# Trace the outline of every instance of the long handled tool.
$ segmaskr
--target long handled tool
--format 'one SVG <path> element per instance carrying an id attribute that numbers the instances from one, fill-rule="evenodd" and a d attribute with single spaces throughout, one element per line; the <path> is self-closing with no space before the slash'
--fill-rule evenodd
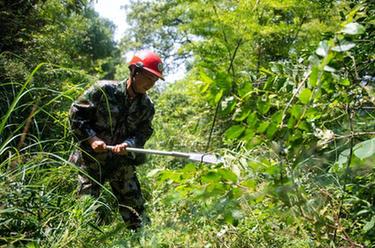
<path id="1" fill-rule="evenodd" d="M 150 154 L 161 155 L 179 157 L 185 158 L 193 161 L 209 163 L 214 164 L 222 163 L 223 161 L 224 160 L 220 157 L 215 156 L 217 155 L 198 153 L 187 153 L 171 151 L 161 151 L 159 150 L 145 149 L 128 147 L 125 149 L 129 152 L 141 153 L 146 154 Z M 114 146 L 107 146 L 107 150 L 112 150 Z"/>

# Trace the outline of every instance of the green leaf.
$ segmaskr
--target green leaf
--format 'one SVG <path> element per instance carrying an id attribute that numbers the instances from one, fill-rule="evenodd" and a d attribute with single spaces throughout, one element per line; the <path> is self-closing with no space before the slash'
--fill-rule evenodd
<path id="1" fill-rule="evenodd" d="M 164 181 L 171 180 L 175 182 L 180 182 L 181 180 L 181 174 L 177 172 L 173 171 L 165 170 L 161 172 L 160 171 L 158 178 L 160 181 Z"/>
<path id="2" fill-rule="evenodd" d="M 283 112 L 284 111 L 280 110 L 276 112 L 272 115 L 271 119 L 271 123 L 272 122 L 278 125 L 281 121 L 283 116 Z"/>
<path id="3" fill-rule="evenodd" d="M 205 93 L 212 84 L 213 81 L 202 69 L 199 74 L 201 81 L 204 82 L 203 87 L 201 90 L 202 93 Z"/>
<path id="4" fill-rule="evenodd" d="M 327 65 L 324 66 L 324 71 L 331 72 L 335 72 L 336 70 L 336 69 Z"/>
<path id="5" fill-rule="evenodd" d="M 262 66 L 259 70 L 262 72 L 263 72 L 270 75 L 274 75 L 275 74 L 271 71 L 263 67 Z"/>
<path id="6" fill-rule="evenodd" d="M 231 224 L 235 226 L 238 225 L 239 220 L 242 219 L 243 219 L 244 215 L 242 211 L 235 209 L 236 210 L 232 210 L 228 209 L 230 210 L 225 211 L 224 215 L 224 219 L 226 223 Z"/>
<path id="7" fill-rule="evenodd" d="M 170 193 L 166 196 L 165 201 L 169 204 L 176 204 L 185 198 L 180 192 L 174 191 Z"/>
<path id="8" fill-rule="evenodd" d="M 302 103 L 307 104 L 309 102 L 312 95 L 312 93 L 310 89 L 308 88 L 304 88 L 306 89 L 303 89 L 300 93 L 298 97 Z"/>
<path id="9" fill-rule="evenodd" d="M 305 116 L 306 116 L 308 121 L 314 121 L 320 119 L 323 113 L 322 112 L 317 110 L 313 108 L 309 108 L 306 112 Z M 302 112 L 301 113 L 302 115 Z"/>
<path id="10" fill-rule="evenodd" d="M 353 22 L 348 24 L 340 31 L 346 34 L 353 35 L 361 34 L 365 32 L 365 27 L 357 23 L 355 23 Z"/>
<path id="11" fill-rule="evenodd" d="M 241 110 L 235 113 L 234 118 L 235 121 L 240 122 L 247 118 L 250 113 L 250 110 L 245 109 L 243 110 L 242 108 Z"/>
<path id="12" fill-rule="evenodd" d="M 257 130 L 257 132 L 262 133 L 264 133 L 267 129 L 270 123 L 269 121 L 266 121 L 262 122 L 259 126 Z"/>
<path id="13" fill-rule="evenodd" d="M 202 176 L 202 182 L 206 183 L 219 182 L 221 179 L 221 175 L 218 173 L 214 171 L 209 171 L 209 172 Z"/>
<path id="14" fill-rule="evenodd" d="M 328 42 L 325 40 L 324 40 L 319 43 L 319 47 L 317 48 L 316 53 L 317 54 L 323 57 L 326 57 L 328 54 L 329 49 Z"/>
<path id="15" fill-rule="evenodd" d="M 256 112 L 252 112 L 247 118 L 247 123 L 250 128 L 254 128 L 256 125 L 258 121 L 257 115 Z"/>
<path id="16" fill-rule="evenodd" d="M 208 92 L 207 91 L 211 85 L 210 83 L 204 83 L 204 85 L 201 90 L 201 94 L 202 93 Z"/>
<path id="17" fill-rule="evenodd" d="M 206 83 L 211 84 L 213 81 L 213 79 L 208 76 L 203 70 L 200 70 L 199 75 L 201 80 Z"/>
<path id="18" fill-rule="evenodd" d="M 231 212 L 226 212 L 224 216 L 224 219 L 226 223 L 230 224 L 234 224 L 234 219 Z"/>
<path id="19" fill-rule="evenodd" d="M 230 113 L 234 108 L 236 104 L 236 101 L 234 97 L 232 96 L 228 97 L 226 97 L 226 98 L 222 100 L 221 105 L 222 112 L 226 113 Z"/>
<path id="20" fill-rule="evenodd" d="M 316 65 L 315 64 L 312 68 L 309 80 L 309 82 L 312 87 L 316 86 L 318 79 L 319 71 L 319 67 Z"/>
<path id="21" fill-rule="evenodd" d="M 290 130 L 291 129 L 295 127 L 294 126 L 296 122 L 296 118 L 292 116 L 288 119 L 287 126 Z"/>
<path id="22" fill-rule="evenodd" d="M 349 42 L 345 42 L 345 41 L 343 42 L 338 46 L 333 47 L 332 50 L 338 52 L 343 52 L 347 51 L 356 46 L 355 43 Z"/>
<path id="23" fill-rule="evenodd" d="M 222 97 L 224 92 L 222 91 L 224 90 L 220 90 L 216 95 L 215 98 L 215 102 L 216 104 L 220 101 Z"/>
<path id="24" fill-rule="evenodd" d="M 267 98 L 267 101 L 262 101 L 264 100 L 259 99 L 256 104 L 257 106 L 257 108 L 261 114 L 265 114 L 270 110 L 271 106 L 271 104 L 269 100 Z"/>
<path id="25" fill-rule="evenodd" d="M 309 131 L 309 125 L 304 121 L 300 121 L 298 125 L 298 128 L 305 131 Z"/>
<path id="26" fill-rule="evenodd" d="M 371 157 L 374 153 L 375 155 L 375 138 L 374 138 L 367 140 L 357 144 L 353 147 L 354 153 L 355 156 L 362 160 L 366 158 Z"/>
<path id="27" fill-rule="evenodd" d="M 350 149 L 347 149 L 343 151 L 339 156 L 338 162 L 339 166 L 340 167 L 341 167 L 345 164 L 347 163 L 349 157 L 350 151 Z"/>
<path id="28" fill-rule="evenodd" d="M 278 124 L 274 122 L 273 122 L 268 126 L 267 130 L 266 135 L 267 133 L 267 137 L 271 139 L 276 132 L 278 128 L 277 129 L 278 125 Z"/>
<path id="29" fill-rule="evenodd" d="M 242 138 L 241 136 L 241 140 L 243 140 L 248 143 L 251 142 L 255 134 L 255 130 L 253 129 L 246 129 L 244 134 Z"/>
<path id="30" fill-rule="evenodd" d="M 349 86 L 350 85 L 350 81 L 347 79 L 343 79 L 345 80 L 341 80 L 340 79 L 339 84 L 346 86 Z"/>
<path id="31" fill-rule="evenodd" d="M 154 177 L 159 174 L 162 170 L 163 169 L 155 169 L 151 170 L 148 174 L 147 172 L 147 177 L 150 178 Z"/>
<path id="32" fill-rule="evenodd" d="M 291 115 L 294 117 L 298 119 L 301 116 L 303 112 L 303 106 L 301 105 L 294 105 L 291 110 Z"/>
<path id="33" fill-rule="evenodd" d="M 252 89 L 253 88 L 251 83 L 249 82 L 245 82 L 242 87 L 241 86 L 238 90 L 239 95 L 241 98 L 246 95 L 251 95 L 249 94 L 248 94 Z"/>
<path id="34" fill-rule="evenodd" d="M 225 184 L 222 183 L 218 181 L 214 181 L 210 182 L 207 183 L 209 183 L 205 189 L 205 193 L 204 195 L 207 200 L 207 197 L 212 197 L 217 198 L 222 195 L 226 193 L 227 189 L 226 190 Z"/>
<path id="35" fill-rule="evenodd" d="M 255 191 L 257 183 L 256 182 L 254 179 L 251 179 L 241 182 L 241 185 L 245 187 L 246 187 L 252 191 Z"/>
<path id="36" fill-rule="evenodd" d="M 196 168 L 195 164 L 192 163 L 188 163 L 181 171 L 186 174 L 191 174 L 195 173 L 197 169 Z"/>
<path id="37" fill-rule="evenodd" d="M 229 139 L 235 139 L 241 136 L 241 134 L 245 131 L 245 127 L 241 125 L 236 125 L 232 126 L 228 129 L 227 130 L 224 135 Z"/>
<path id="38" fill-rule="evenodd" d="M 27 248 L 38 248 L 40 247 L 37 243 L 33 242 L 32 243 L 28 243 L 26 247 Z M 91 227 L 93 227 L 93 228 L 101 232 L 102 233 L 104 232 L 95 225 Z"/>
<path id="39" fill-rule="evenodd" d="M 363 228 L 364 232 L 368 232 L 369 231 L 374 227 L 375 223 L 375 216 L 373 216 L 371 220 L 365 224 L 365 226 Z"/>
<path id="40" fill-rule="evenodd" d="M 243 219 L 244 217 L 244 213 L 240 210 L 233 210 L 232 213 L 233 218 L 237 220 Z"/>
<path id="41" fill-rule="evenodd" d="M 228 180 L 234 182 L 234 183 L 237 182 L 238 179 L 236 174 L 230 170 L 228 169 L 219 169 L 218 172 L 224 180 Z"/>
<path id="42" fill-rule="evenodd" d="M 266 168 L 265 172 L 270 175 L 275 175 L 280 173 L 280 167 L 276 165 L 271 165 L 270 167 Z"/>

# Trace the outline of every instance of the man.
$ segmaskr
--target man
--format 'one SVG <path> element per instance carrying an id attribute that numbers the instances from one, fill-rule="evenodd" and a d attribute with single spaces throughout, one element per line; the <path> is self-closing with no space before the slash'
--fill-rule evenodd
<path id="1" fill-rule="evenodd" d="M 80 166 L 82 172 L 79 176 L 80 185 L 79 194 L 88 194 L 98 198 L 101 187 L 108 180 L 112 190 L 118 201 L 120 213 L 124 221 L 129 229 L 136 229 L 142 225 L 142 214 L 144 210 L 144 201 L 141 191 L 140 185 L 135 172 L 135 166 L 145 162 L 145 155 L 128 153 L 126 147 L 143 147 L 153 132 L 151 124 L 154 113 L 154 107 L 146 92 L 151 89 L 159 78 L 163 80 L 162 69 L 163 65 L 159 56 L 150 51 L 140 51 L 134 55 L 129 64 L 130 74 L 129 78 L 121 82 L 107 81 L 100 81 L 90 88 L 72 104 L 70 111 L 70 121 L 72 130 L 79 143 L 80 149 L 71 156 L 71 160 Z M 111 151 L 107 150 L 107 145 L 115 146 Z"/>

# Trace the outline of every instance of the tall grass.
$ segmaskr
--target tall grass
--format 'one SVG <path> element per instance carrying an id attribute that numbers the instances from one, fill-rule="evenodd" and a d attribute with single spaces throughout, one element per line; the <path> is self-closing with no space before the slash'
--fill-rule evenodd
<path id="1" fill-rule="evenodd" d="M 116 199 L 106 185 L 102 185 L 102 195 L 98 200 L 88 197 L 78 198 L 76 191 L 79 169 L 68 161 L 69 154 L 76 148 L 69 131 L 67 113 L 70 103 L 83 90 L 70 82 L 62 82 L 62 88 L 38 87 L 32 82 L 46 64 L 41 64 L 24 83 L 0 83 L 1 95 L 6 100 L 1 102 L 2 108 L 0 151 L 0 246 L 15 247 L 217 247 L 327 247 L 335 229 L 352 230 L 350 234 L 339 232 L 341 246 L 363 247 L 362 243 L 370 244 L 372 237 L 371 221 L 365 222 L 355 214 L 351 216 L 350 209 L 370 220 L 374 211 L 368 189 L 373 189 L 374 173 L 370 169 L 368 174 L 353 178 L 346 193 L 341 190 L 340 175 L 324 170 L 318 157 L 301 161 L 295 168 L 280 160 L 271 147 L 255 147 L 249 150 L 239 145 L 235 150 L 223 149 L 218 150 L 225 157 L 225 163 L 221 165 L 188 164 L 184 161 L 163 157 L 151 157 L 148 163 L 137 169 L 147 203 L 146 208 L 152 222 L 135 233 L 125 229 L 117 209 Z M 177 85 L 169 88 L 158 98 L 157 113 L 154 120 L 155 134 L 147 145 L 153 148 L 170 149 L 175 148 L 188 150 L 198 147 L 204 148 L 209 120 L 207 116 L 209 110 L 204 99 L 191 92 L 181 92 L 181 87 Z M 96 211 L 103 211 L 113 223 L 101 226 L 97 225 Z M 346 195 L 340 223 L 337 219 L 342 194 Z M 281 182 L 281 164 L 285 169 Z M 35 94 L 39 95 L 37 99 L 31 98 Z M 216 137 L 215 145 L 221 140 Z M 3 92 L 12 92 L 9 96 Z M 369 167 L 372 160 L 367 161 Z"/>
<path id="2" fill-rule="evenodd" d="M 0 246 L 61 247 L 86 246 L 88 237 L 92 238 L 100 229 L 96 223 L 96 209 L 103 208 L 110 214 L 114 210 L 112 206 L 106 204 L 107 200 L 87 198 L 77 199 L 77 175 L 79 171 L 78 167 L 67 160 L 71 152 L 76 148 L 69 131 L 66 113 L 71 102 L 76 96 L 79 88 L 72 84 L 66 90 L 54 89 L 47 87 L 37 87 L 32 83 L 35 78 L 36 74 L 45 74 L 49 65 L 41 62 L 30 74 L 24 84 L 14 83 L 0 83 L 2 91 L 2 114 L 0 125 L 0 159 Z M 112 199 L 113 195 L 106 189 L 105 193 L 107 198 Z M 38 95 L 40 99 L 35 99 L 33 95 Z M 13 92 L 7 95 L 3 92 Z M 52 123 L 53 127 L 48 126 Z"/>

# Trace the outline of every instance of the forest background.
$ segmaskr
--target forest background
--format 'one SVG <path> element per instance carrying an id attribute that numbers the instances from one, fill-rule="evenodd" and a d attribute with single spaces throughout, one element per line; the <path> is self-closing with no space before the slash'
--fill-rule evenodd
<path id="1" fill-rule="evenodd" d="M 1 0 L 0 5 L 0 105 L 0 246 L 9 247 L 375 247 L 375 152 L 374 1 L 356 0 L 248 0 L 130 1 L 127 8 L 129 28 L 119 44 L 113 41 L 114 25 L 110 21 L 100 18 L 88 0 L 41 0 L 15 1 Z M 137 168 L 147 203 L 147 212 L 153 222 L 135 233 L 126 230 L 119 216 L 115 199 L 105 184 L 100 199 L 84 198 L 78 199 L 76 193 L 78 168 L 66 160 L 76 147 L 68 125 L 68 110 L 73 100 L 98 79 L 125 79 L 128 70 L 123 54 L 142 48 L 150 48 L 158 52 L 167 62 L 166 74 L 184 64 L 187 72 L 183 79 L 173 83 L 160 84 L 150 94 L 155 103 L 154 134 L 146 147 L 154 149 L 218 153 L 225 159 L 220 165 L 196 164 L 179 159 L 151 156 L 145 165 Z M 106 212 L 110 224 L 101 226 L 96 224 L 96 210 Z"/>

